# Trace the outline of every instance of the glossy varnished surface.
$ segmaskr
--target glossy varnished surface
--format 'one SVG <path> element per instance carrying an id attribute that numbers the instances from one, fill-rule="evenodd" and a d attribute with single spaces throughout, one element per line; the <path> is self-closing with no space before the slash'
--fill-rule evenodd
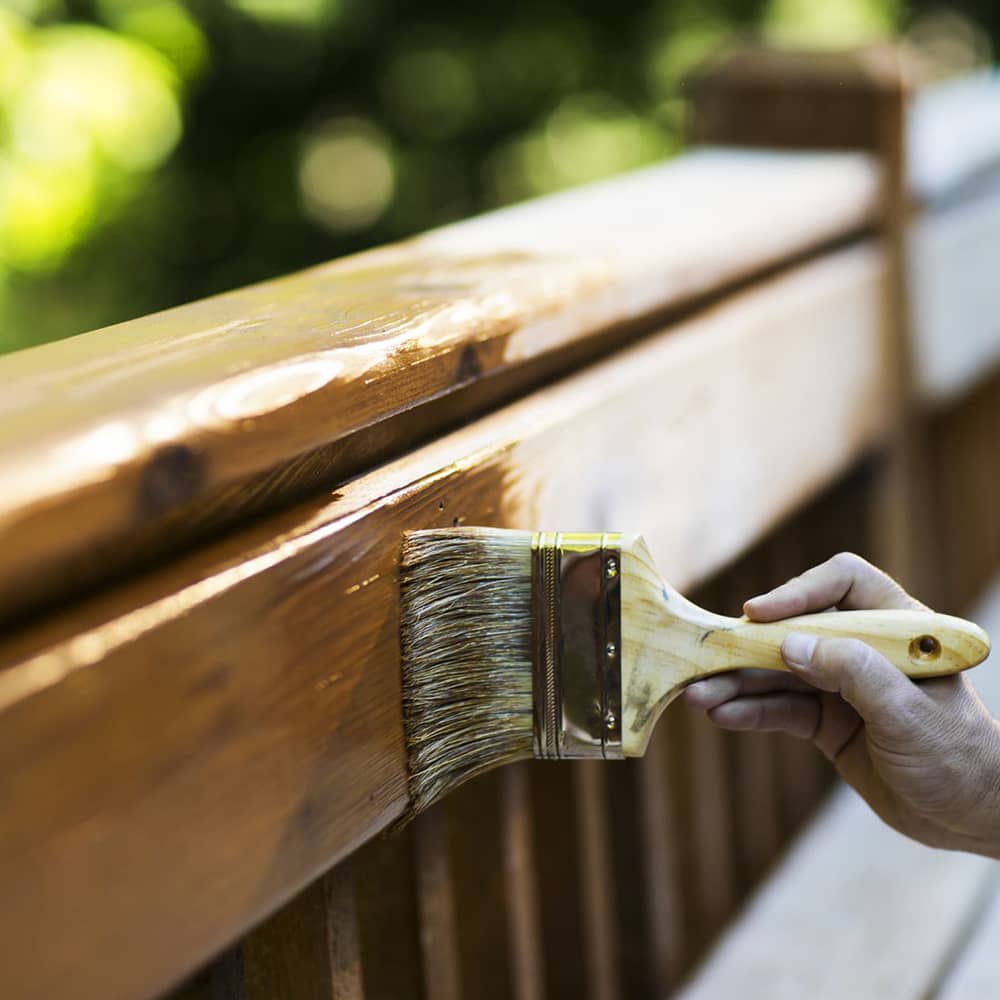
<path id="1" fill-rule="evenodd" d="M 852 461 L 883 429 L 875 254 L 864 247 L 803 268 L 354 481 L 332 496 L 277 516 L 162 571 L 6 641 L 0 648 L 0 789 L 6 820 L 0 827 L 0 929 L 9 958 L 0 968 L 0 994 L 60 995 L 72 982 L 75 997 L 146 995 L 192 968 L 407 809 L 399 700 L 397 561 L 402 530 L 470 522 L 514 527 L 568 525 L 603 531 L 625 523 L 643 524 L 657 560 L 682 587 L 714 571 Z M 53 943 L 42 963 L 33 958 L 39 926 Z M 788 412 L 809 413 L 792 435 L 786 434 Z"/>
<path id="2" fill-rule="evenodd" d="M 0 359 L 0 533 L 6 550 L 0 569 L 0 620 L 168 552 L 210 530 L 339 480 L 467 415 L 470 409 L 401 423 L 398 416 L 495 373 L 516 368 L 605 331 L 672 308 L 864 226 L 873 218 L 876 181 L 873 165 L 860 157 L 697 154 L 631 176 L 476 219 L 409 241 L 274 281 Z"/>

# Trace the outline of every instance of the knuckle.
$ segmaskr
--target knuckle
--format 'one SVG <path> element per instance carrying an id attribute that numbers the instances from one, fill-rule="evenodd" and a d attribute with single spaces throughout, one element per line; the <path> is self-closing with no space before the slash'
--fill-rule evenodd
<path id="1" fill-rule="evenodd" d="M 863 566 L 867 566 L 864 560 L 854 552 L 843 550 L 834 555 L 830 560 L 831 564 L 840 569 L 849 570 L 855 570 Z"/>
<path id="2" fill-rule="evenodd" d="M 904 725 L 907 731 L 916 734 L 937 728 L 935 721 L 929 714 L 927 701 L 915 685 L 910 684 L 901 688 L 893 700 L 897 716 Z"/>
<path id="3" fill-rule="evenodd" d="M 831 638 L 820 640 L 817 646 L 817 654 L 824 665 L 850 671 L 856 670 L 863 671 L 870 667 L 872 662 L 871 658 L 876 655 L 873 649 L 862 641 L 855 638 Z"/>
<path id="4" fill-rule="evenodd" d="M 856 553 L 844 550 L 832 557 L 829 563 L 839 578 L 845 581 L 853 581 L 864 578 L 877 571 L 873 566 Z"/>
<path id="5" fill-rule="evenodd" d="M 760 728 L 764 721 L 764 714 L 763 707 L 758 699 L 747 699 L 746 703 L 742 706 L 742 710 L 745 724 L 748 729 L 756 729 Z"/>

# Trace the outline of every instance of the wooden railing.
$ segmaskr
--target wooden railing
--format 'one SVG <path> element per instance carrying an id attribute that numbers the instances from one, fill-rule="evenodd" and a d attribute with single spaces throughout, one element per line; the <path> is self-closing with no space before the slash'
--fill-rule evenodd
<path id="1" fill-rule="evenodd" d="M 844 547 L 893 565 L 931 601 L 958 610 L 1000 564 L 1000 532 L 990 519 L 994 472 L 982 470 L 1000 408 L 1000 315 L 991 257 L 1000 246 L 993 170 L 1000 147 L 951 135 L 956 108 L 996 113 L 991 81 L 919 95 L 912 113 L 911 186 L 904 186 L 904 89 L 888 54 L 843 62 L 855 130 L 823 132 L 828 65 L 780 64 L 753 98 L 757 57 L 716 68 L 699 90 L 707 138 L 810 147 L 811 152 L 701 151 L 637 174 L 507 210 L 304 273 L 0 360 L 0 518 L 5 555 L 0 566 L 0 931 L 2 996 L 144 997 L 162 992 L 214 957 L 177 995 L 254 998 L 655 996 L 679 982 L 821 796 L 829 775 L 808 749 L 779 738 L 737 739 L 672 706 L 643 761 L 625 763 L 514 766 L 471 783 L 394 835 L 378 836 L 408 812 L 399 687 L 396 560 L 403 530 L 457 524 L 641 529 L 672 581 L 718 611 Z M 947 136 L 951 158 L 920 173 L 939 136 Z M 783 116 L 768 117 L 774 88 L 785 95 Z"/>

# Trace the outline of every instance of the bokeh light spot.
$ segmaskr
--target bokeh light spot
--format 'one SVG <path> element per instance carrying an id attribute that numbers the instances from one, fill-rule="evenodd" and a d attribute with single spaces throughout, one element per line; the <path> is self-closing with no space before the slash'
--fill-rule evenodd
<path id="1" fill-rule="evenodd" d="M 446 138 L 455 134 L 474 117 L 478 102 L 476 80 L 468 61 L 456 52 L 439 47 L 412 50 L 398 55 L 391 61 L 383 79 L 382 87 L 385 100 L 399 122 L 409 131 L 431 140 Z"/>
<path id="2" fill-rule="evenodd" d="M 95 170 L 75 165 L 68 169 L 59 165 L 36 163 L 8 159 L 0 161 L 0 259 L 15 268 L 26 270 L 48 269 L 58 264 L 67 251 L 84 233 L 91 220 L 95 204 L 96 184 Z"/>
<path id="3" fill-rule="evenodd" d="M 112 34 L 102 28 L 77 24 L 41 27 L 0 18 L 0 48 L 17 52 L 17 68 L 5 71 L 0 95 L 7 126 L 0 143 L 0 263 L 19 270 L 50 270 L 78 243 L 105 213 L 124 203 L 134 186 L 134 175 L 154 168 L 166 158 L 179 140 L 181 127 L 176 75 L 161 55 L 144 44 Z"/>
<path id="4" fill-rule="evenodd" d="M 282 26 L 305 28 L 318 26 L 335 20 L 340 13 L 340 0 L 227 0 L 229 7 L 257 21 Z"/>
<path id="5" fill-rule="evenodd" d="M 119 32 L 143 42 L 159 52 L 172 64 L 179 77 L 185 81 L 197 78 L 206 68 L 209 56 L 208 44 L 200 27 L 182 3 L 177 0 L 99 0 L 98 8 L 103 19 Z"/>
<path id="6" fill-rule="evenodd" d="M 306 138 L 298 170 L 300 188 L 306 210 L 313 219 L 335 231 L 353 231 L 367 228 L 383 214 L 391 202 L 395 188 L 395 169 L 390 143 L 385 133 L 369 120 L 357 117 L 345 117 L 326 122 Z"/>
<path id="7" fill-rule="evenodd" d="M 11 98 L 19 86 L 29 63 L 29 44 L 28 25 L 23 19 L 9 11 L 0 10 L 0 102 L 5 102 Z"/>
<path id="8" fill-rule="evenodd" d="M 653 118 L 640 115 L 609 94 L 598 91 L 573 95 L 560 102 L 541 127 L 500 145 L 488 158 L 485 168 L 485 179 L 495 202 L 502 204 L 599 179 L 652 162 L 675 150 L 679 140 L 669 136 Z"/>
<path id="9" fill-rule="evenodd" d="M 768 40 L 783 45 L 833 49 L 868 43 L 891 34 L 900 17 L 900 0 L 839 0 L 823 3 L 816 0 L 769 0 L 764 12 L 763 33 Z"/>
<path id="10" fill-rule="evenodd" d="M 73 25 L 45 31 L 37 50 L 33 78 L 22 93 L 17 113 L 22 122 L 45 120 L 49 128 L 56 126 L 88 133 L 104 156 L 125 169 L 148 169 L 160 163 L 175 145 L 181 134 L 180 110 L 174 90 L 174 79 L 165 61 L 152 50 L 95 28 Z"/>
<path id="11" fill-rule="evenodd" d="M 918 16 L 905 35 L 906 44 L 919 61 L 921 80 L 940 80 L 988 65 L 992 62 L 993 54 L 991 42 L 983 29 L 970 19 L 957 11 L 937 10 Z"/>
<path id="12" fill-rule="evenodd" d="M 684 78 L 732 36 L 732 28 L 721 21 L 707 20 L 682 29 L 669 31 L 650 45 L 646 59 L 646 76 L 650 92 L 655 97 L 670 99 L 678 94 Z"/>

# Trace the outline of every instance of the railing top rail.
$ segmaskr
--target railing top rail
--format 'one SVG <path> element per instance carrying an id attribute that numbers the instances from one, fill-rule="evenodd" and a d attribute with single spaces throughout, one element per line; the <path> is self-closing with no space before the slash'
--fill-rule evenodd
<path id="1" fill-rule="evenodd" d="M 610 335 L 621 339 L 623 327 L 672 310 L 872 223 L 877 199 L 877 170 L 862 154 L 771 154 L 730 151 L 698 153 L 609 182 L 546 198 L 296 274 L 0 359 L 0 531 L 6 546 L 0 570 L 0 621 L 65 594 L 68 581 L 80 588 L 198 538 L 213 527 L 337 482 L 484 406 L 482 394 L 456 401 L 461 390 L 500 374 L 548 364 L 550 374 L 581 361 L 557 359 Z"/>

